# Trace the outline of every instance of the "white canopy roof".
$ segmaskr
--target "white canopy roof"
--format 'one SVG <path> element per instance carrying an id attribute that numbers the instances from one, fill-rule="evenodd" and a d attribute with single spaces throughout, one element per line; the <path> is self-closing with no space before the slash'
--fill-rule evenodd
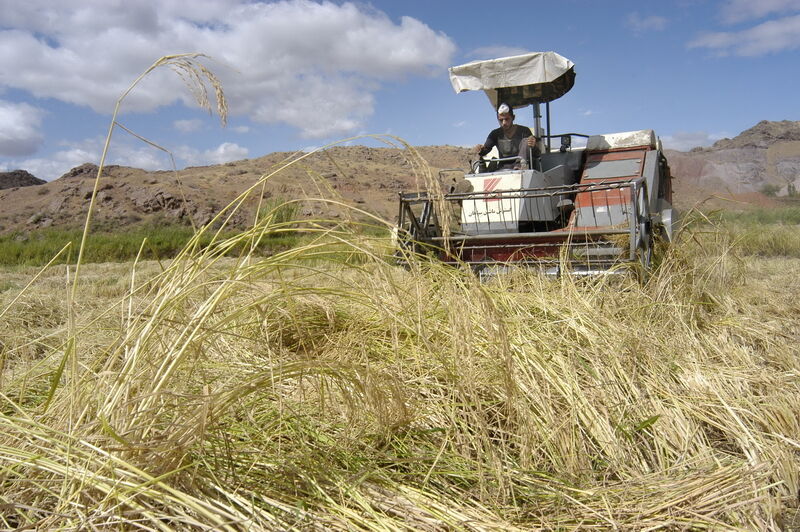
<path id="1" fill-rule="evenodd" d="M 484 90 L 495 107 L 502 101 L 514 107 L 519 107 L 538 102 L 541 103 L 555 100 L 570 90 L 574 82 L 574 63 L 553 51 L 532 53 L 502 58 L 473 62 L 449 68 L 450 82 L 457 93 L 472 90 Z"/>

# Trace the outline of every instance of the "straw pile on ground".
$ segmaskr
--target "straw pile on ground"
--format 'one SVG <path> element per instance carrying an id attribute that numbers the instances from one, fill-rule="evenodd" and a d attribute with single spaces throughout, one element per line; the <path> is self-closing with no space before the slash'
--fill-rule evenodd
<path id="1" fill-rule="evenodd" d="M 269 215 L 236 239 L 186 251 L 170 263 L 87 266 L 78 297 L 70 301 L 63 271 L 47 271 L 22 290 L 7 289 L 3 295 L 0 467 L 0 528 L 81 529 L 417 529 L 646 528 L 652 527 L 777 528 L 797 503 L 800 438 L 800 360 L 797 356 L 796 302 L 765 298 L 769 285 L 748 277 L 722 234 L 694 235 L 670 250 L 657 271 L 643 287 L 632 279 L 551 280 L 523 271 L 481 285 L 469 272 L 416 261 L 408 271 L 388 261 L 384 239 L 371 240 L 339 227 L 298 248 L 266 258 L 243 252 L 236 258 L 223 256 L 235 243 L 241 250 L 275 227 Z"/>

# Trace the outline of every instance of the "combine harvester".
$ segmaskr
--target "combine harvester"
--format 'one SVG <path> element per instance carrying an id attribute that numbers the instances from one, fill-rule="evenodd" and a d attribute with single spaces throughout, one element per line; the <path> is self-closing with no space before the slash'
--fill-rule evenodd
<path id="1" fill-rule="evenodd" d="M 432 255 L 445 263 L 469 265 L 482 275 L 490 275 L 513 265 L 535 266 L 550 274 L 560 274 L 565 268 L 572 273 L 587 274 L 627 271 L 645 273 L 650 269 L 655 237 L 672 240 L 674 216 L 671 201 L 671 175 L 658 138 L 652 130 L 594 135 L 550 132 L 550 103 L 570 91 L 575 81 L 574 63 L 553 52 L 539 52 L 498 59 L 474 62 L 450 68 L 450 79 L 455 91 L 484 90 L 495 110 L 502 101 L 515 108 L 533 105 L 534 131 L 542 153 L 538 158 L 529 153 L 527 169 L 501 169 L 516 160 L 493 159 L 476 161 L 462 179 L 446 193 L 431 190 L 400 194 L 397 238 L 405 253 Z M 546 133 L 541 126 L 543 103 L 546 114 Z M 572 147 L 575 139 L 585 139 L 585 147 Z"/>

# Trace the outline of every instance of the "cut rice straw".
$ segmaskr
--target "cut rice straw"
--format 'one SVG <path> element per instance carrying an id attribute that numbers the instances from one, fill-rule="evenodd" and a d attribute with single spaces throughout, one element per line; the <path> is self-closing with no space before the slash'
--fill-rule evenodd
<path id="1" fill-rule="evenodd" d="M 257 204 L 265 181 L 295 164 L 309 164 L 308 154 L 299 154 L 270 170 L 229 205 L 164 267 L 136 260 L 124 275 L 120 294 L 91 303 L 90 265 L 78 293 L 73 279 L 68 325 L 34 357 L 23 348 L 44 337 L 35 329 L 2 330 L 7 373 L 0 396 L 0 528 L 302 530 L 776 529 L 798 500 L 800 365 L 790 324 L 798 309 L 791 300 L 782 309 L 752 300 L 759 289 L 724 233 L 682 235 L 644 285 L 628 278 L 550 279 L 529 270 L 514 270 L 490 283 L 480 283 L 470 271 L 411 256 L 405 269 L 396 265 L 387 236 L 371 237 L 358 230 L 363 224 L 390 225 L 331 197 L 317 199 L 350 210 L 346 220 L 279 220 L 254 211 L 252 226 L 230 236 L 232 214 Z M 302 233 L 304 241 L 290 249 L 260 255 L 260 241 L 272 231 Z M 4 317 L 23 322 L 22 302 L 34 297 L 47 276 L 39 273 L 4 309 Z M 442 193 L 433 172 L 412 148 L 405 147 L 421 182 L 435 194 Z M 210 245 L 200 245 L 202 232 L 214 232 Z"/>

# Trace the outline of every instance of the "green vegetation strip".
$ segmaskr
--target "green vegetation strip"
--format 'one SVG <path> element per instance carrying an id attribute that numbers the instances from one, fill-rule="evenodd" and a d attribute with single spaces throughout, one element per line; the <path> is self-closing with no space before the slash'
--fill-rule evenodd
<path id="1" fill-rule="evenodd" d="M 133 260 L 141 247 L 143 260 L 172 258 L 192 239 L 195 233 L 191 227 L 176 225 L 135 227 L 114 232 L 94 232 L 89 235 L 84 253 L 84 261 L 88 263 L 117 262 Z M 81 230 L 67 230 L 46 228 L 26 233 L 16 233 L 0 236 L 0 265 L 44 266 L 67 244 L 71 242 L 71 250 L 76 250 L 81 238 Z M 298 240 L 298 234 L 277 233 L 266 236 L 258 245 L 262 253 L 294 246 Z M 196 241 L 201 246 L 208 245 L 215 234 L 209 230 Z M 76 254 L 72 251 L 58 258 L 56 264 L 74 262 Z M 229 237 L 235 232 L 228 230 L 221 237 Z"/>
<path id="2" fill-rule="evenodd" d="M 800 207 L 793 200 L 792 204 L 773 208 L 755 208 L 744 210 L 718 210 L 707 212 L 691 211 L 683 219 L 685 228 L 696 228 L 706 231 L 725 233 L 730 239 L 734 250 L 738 253 L 748 256 L 779 257 L 800 257 Z"/>
<path id="3" fill-rule="evenodd" d="M 798 204 L 771 208 L 761 208 L 737 211 L 731 210 L 719 211 L 718 214 L 720 220 L 727 223 L 761 225 L 774 225 L 778 224 L 787 225 L 800 225 L 800 202 L 791 202 Z"/>

